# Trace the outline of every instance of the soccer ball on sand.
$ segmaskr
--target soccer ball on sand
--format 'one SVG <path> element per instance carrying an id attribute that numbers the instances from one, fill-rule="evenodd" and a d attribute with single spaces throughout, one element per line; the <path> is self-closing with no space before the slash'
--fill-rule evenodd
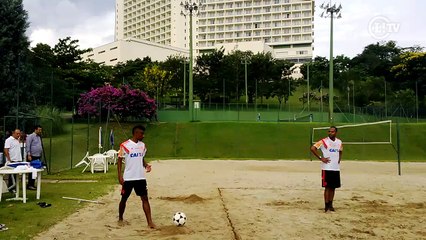
<path id="1" fill-rule="evenodd" d="M 182 212 L 176 212 L 173 217 L 173 223 L 177 226 L 182 226 L 186 223 L 186 219 L 187 219 L 185 214 Z"/>

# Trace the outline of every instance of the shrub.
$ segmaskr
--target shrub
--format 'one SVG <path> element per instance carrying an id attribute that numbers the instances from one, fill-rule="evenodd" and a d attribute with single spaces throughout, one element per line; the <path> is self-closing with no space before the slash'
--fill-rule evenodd
<path id="1" fill-rule="evenodd" d="M 143 119 L 151 119 L 154 115 L 157 108 L 154 99 L 149 98 L 146 93 L 138 89 L 131 89 L 128 85 L 124 85 L 120 88 L 115 88 L 109 85 L 93 89 L 86 93 L 82 94 L 78 102 L 78 111 L 79 115 L 87 115 L 87 114 L 99 116 L 100 112 L 104 112 L 110 110 L 114 114 L 121 118 L 130 118 L 128 117 Z"/>
<path id="2" fill-rule="evenodd" d="M 57 135 L 64 133 L 64 120 L 61 116 L 61 111 L 58 109 L 54 107 L 53 109 L 49 106 L 38 106 L 35 110 L 35 115 L 38 116 L 39 120 L 39 124 L 43 127 L 43 136 L 47 137 Z M 52 123 L 52 132 L 50 132 L 50 126 Z"/>

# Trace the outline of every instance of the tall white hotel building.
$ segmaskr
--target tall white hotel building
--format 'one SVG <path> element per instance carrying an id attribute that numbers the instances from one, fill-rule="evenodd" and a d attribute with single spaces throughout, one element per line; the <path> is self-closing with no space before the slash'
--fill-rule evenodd
<path id="1" fill-rule="evenodd" d="M 245 50 L 272 48 L 273 54 L 275 58 L 303 61 L 312 58 L 313 47 L 314 11 L 314 0 L 201 0 L 202 7 L 198 15 L 194 15 L 193 20 L 194 50 L 198 53 L 203 53 L 222 46 L 226 48 Z M 134 38 L 185 49 L 188 49 L 189 25 L 189 17 L 185 17 L 180 14 L 183 8 L 180 6 L 181 0 L 116 0 L 116 23 L 115 40 Z"/>

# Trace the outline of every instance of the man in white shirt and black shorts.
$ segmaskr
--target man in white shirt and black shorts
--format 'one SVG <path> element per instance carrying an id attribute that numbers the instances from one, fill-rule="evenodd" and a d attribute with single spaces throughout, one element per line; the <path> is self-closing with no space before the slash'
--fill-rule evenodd
<path id="1" fill-rule="evenodd" d="M 122 223 L 127 200 L 134 188 L 136 194 L 141 197 L 143 209 L 148 223 L 148 227 L 152 228 L 156 227 L 151 218 L 151 210 L 148 198 L 148 192 L 145 172 L 151 172 L 151 166 L 145 162 L 146 145 L 142 141 L 144 137 L 145 127 L 143 126 L 135 126 L 132 130 L 133 137 L 121 144 L 118 156 L 118 178 L 119 182 L 122 186 L 121 195 L 121 200 L 119 204 L 119 222 Z M 124 174 L 122 176 L 122 169 L 123 159 L 125 162 Z"/>
<path id="2" fill-rule="evenodd" d="M 342 141 L 336 137 L 337 132 L 338 130 L 336 126 L 331 126 L 329 129 L 327 138 L 322 139 L 313 145 L 310 149 L 313 154 L 321 161 L 322 177 L 322 185 L 325 189 L 324 192 L 325 212 L 330 211 L 335 211 L 333 205 L 333 201 L 336 188 L 340 188 L 341 184 L 340 179 L 340 165 L 342 154 L 343 148 Z M 319 155 L 317 150 L 320 149 L 323 155 Z"/>

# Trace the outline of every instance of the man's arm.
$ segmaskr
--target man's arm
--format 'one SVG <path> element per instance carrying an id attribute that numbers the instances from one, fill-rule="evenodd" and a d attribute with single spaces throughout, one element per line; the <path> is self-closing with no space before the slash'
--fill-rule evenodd
<path id="1" fill-rule="evenodd" d="M 143 165 L 148 173 L 149 172 L 151 171 L 151 165 L 148 164 L 145 160 L 145 158 L 143 158 Z"/>
<path id="2" fill-rule="evenodd" d="M 118 159 L 117 167 L 118 175 L 118 180 L 121 185 L 123 185 L 124 180 L 122 174 L 122 165 L 123 157 L 119 156 Z"/>
<path id="3" fill-rule="evenodd" d="M 329 158 L 325 158 L 319 155 L 317 151 L 317 147 L 314 145 L 312 146 L 311 146 L 310 150 L 318 159 L 324 163 L 326 163 L 330 162 Z"/>
<path id="4" fill-rule="evenodd" d="M 31 151 L 31 145 L 33 141 L 33 135 L 31 134 L 27 137 L 26 142 L 26 151 L 29 162 L 30 161 L 32 160 Z"/>
<path id="5" fill-rule="evenodd" d="M 9 153 L 9 148 L 4 148 L 4 153 L 6 161 L 7 162 L 11 162 L 11 161 Z"/>

